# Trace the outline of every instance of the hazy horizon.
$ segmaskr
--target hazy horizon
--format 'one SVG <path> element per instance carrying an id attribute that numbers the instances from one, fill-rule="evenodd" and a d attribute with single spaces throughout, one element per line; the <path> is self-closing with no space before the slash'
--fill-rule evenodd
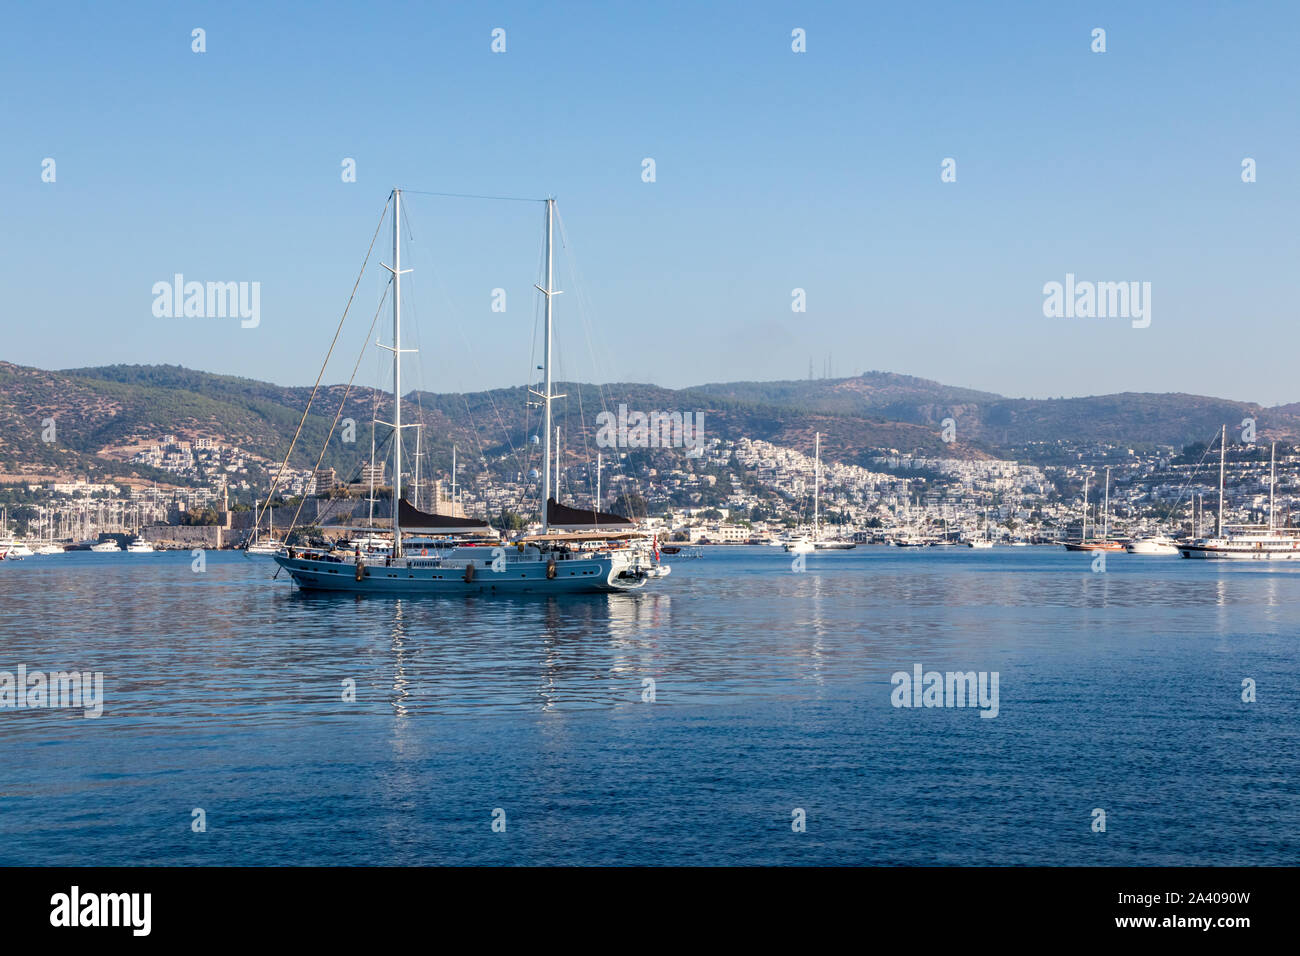
<path id="1" fill-rule="evenodd" d="M 1153 392 L 1130 388 L 1120 388 L 1113 392 L 1097 392 L 1073 395 L 1017 395 L 950 382 L 945 382 L 922 375 L 883 369 L 869 369 L 849 375 L 835 376 L 829 380 L 817 375 L 812 381 L 844 381 L 872 374 L 896 375 L 928 382 L 945 387 L 966 389 L 994 394 L 1002 399 L 1039 401 L 1080 399 L 1125 393 L 1159 395 L 1182 394 L 1258 405 L 1269 408 L 1298 403 L 1300 399 L 1266 404 L 1249 397 L 1186 391 Z M 810 381 L 806 378 L 774 379 L 739 378 L 725 380 L 719 379 L 682 385 L 670 385 L 662 382 L 625 379 L 597 381 L 583 379 L 580 383 L 600 386 L 622 384 L 651 386 L 677 391 L 714 386 L 749 383 L 764 384 L 778 384 Z M 221 376 L 248 379 L 285 388 L 312 388 L 315 379 L 294 383 L 259 378 L 240 371 L 226 371 L 182 365 L 186 370 Z M 471 393 L 524 387 L 525 382 L 466 389 L 404 388 L 403 395 L 416 390 L 432 393 Z M 66 374 L 76 370 L 102 368 L 114 365 L 138 365 L 142 367 L 175 366 L 179 363 L 121 363 L 42 369 L 53 373 Z M 327 376 L 321 380 L 321 387 L 347 386 L 347 380 L 334 380 Z M 391 392 L 391 379 L 387 384 L 355 383 L 359 387 L 372 387 Z M 564 381 L 578 381 L 567 377 Z"/>

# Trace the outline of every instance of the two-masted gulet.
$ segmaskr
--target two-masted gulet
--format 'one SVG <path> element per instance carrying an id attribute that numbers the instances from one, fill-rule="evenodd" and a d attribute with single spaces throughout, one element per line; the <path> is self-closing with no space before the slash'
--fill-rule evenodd
<path id="1" fill-rule="evenodd" d="M 360 549 L 347 556 L 320 550 L 289 548 L 274 557 L 301 589 L 393 594 L 464 593 L 491 595 L 632 591 L 643 587 L 650 578 L 664 576 L 669 569 L 657 563 L 657 547 L 630 519 L 598 511 L 599 501 L 589 511 L 557 503 L 551 490 L 552 422 L 552 349 L 553 255 L 554 199 L 546 199 L 546 287 L 536 286 L 545 298 L 545 326 L 543 391 L 533 391 L 543 409 L 545 441 L 541 533 L 508 540 L 482 520 L 420 511 L 404 500 L 402 490 L 401 358 L 404 352 L 401 325 L 401 276 L 408 271 L 401 268 L 401 189 L 393 190 L 393 266 L 384 266 L 392 274 L 393 318 L 393 404 L 393 463 L 391 548 L 383 555 L 363 555 Z"/>

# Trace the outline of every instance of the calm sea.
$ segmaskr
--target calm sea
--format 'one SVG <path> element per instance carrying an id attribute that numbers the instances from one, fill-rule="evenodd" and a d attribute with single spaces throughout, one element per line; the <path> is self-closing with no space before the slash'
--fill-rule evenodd
<path id="1" fill-rule="evenodd" d="M 808 555 L 803 574 L 776 548 L 715 548 L 698 560 L 673 559 L 673 574 L 641 594 L 550 599 L 362 598 L 305 595 L 273 576 L 272 560 L 211 552 L 200 574 L 187 553 L 52 556 L 0 563 L 0 671 L 103 671 L 104 716 L 93 720 L 69 710 L 0 709 L 0 864 L 1295 864 L 1300 848 L 1300 669 L 1297 665 L 1300 567 L 1236 565 L 1111 554 L 1105 573 L 1092 573 L 1092 558 L 1049 548 L 903 551 L 881 548 Z M 891 705 L 891 674 L 924 670 L 998 672 L 998 717 L 982 719 L 979 708 L 897 708 Z M 1243 680 L 1254 680 L 1257 700 L 1243 703 Z M 1095 809 L 1105 810 L 1106 832 L 1093 832 Z"/>

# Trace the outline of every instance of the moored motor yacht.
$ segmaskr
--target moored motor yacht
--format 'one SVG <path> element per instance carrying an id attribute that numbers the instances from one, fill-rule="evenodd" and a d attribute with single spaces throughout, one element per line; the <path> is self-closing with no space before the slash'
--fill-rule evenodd
<path id="1" fill-rule="evenodd" d="M 1125 545 L 1125 551 L 1132 554 L 1151 555 L 1177 555 L 1179 550 L 1176 544 L 1169 538 L 1163 535 L 1153 535 L 1132 540 Z"/>

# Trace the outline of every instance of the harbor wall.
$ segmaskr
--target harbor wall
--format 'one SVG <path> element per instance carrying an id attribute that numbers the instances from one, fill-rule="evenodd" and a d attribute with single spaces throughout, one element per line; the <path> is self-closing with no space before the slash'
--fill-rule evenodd
<path id="1" fill-rule="evenodd" d="M 156 546 L 168 548 L 195 548 L 218 549 L 231 543 L 231 536 L 219 526 L 162 525 L 142 528 L 140 533 L 143 538 Z"/>

